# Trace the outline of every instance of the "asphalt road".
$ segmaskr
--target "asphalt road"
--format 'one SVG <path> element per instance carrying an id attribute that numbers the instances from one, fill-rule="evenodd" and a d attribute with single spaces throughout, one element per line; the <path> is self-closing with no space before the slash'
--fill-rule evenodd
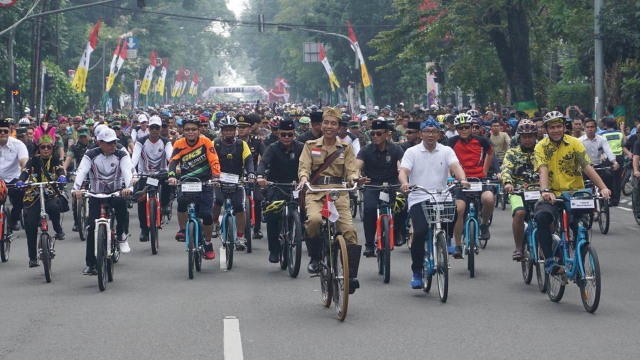
<path id="1" fill-rule="evenodd" d="M 53 282 L 45 285 L 42 268 L 28 269 L 24 231 L 13 245 L 11 261 L 0 264 L 0 358 L 5 359 L 291 359 L 511 359 L 553 358 L 637 359 L 640 347 L 636 335 L 640 333 L 639 282 L 640 262 L 634 260 L 640 246 L 638 231 L 629 211 L 613 208 L 610 234 L 605 236 L 594 230 L 593 242 L 600 258 L 603 288 L 600 306 L 595 315 L 585 313 L 575 284 L 568 285 L 564 298 L 559 304 L 553 303 L 533 285 L 523 284 L 519 265 L 511 261 L 512 243 L 509 211 L 497 210 L 488 247 L 476 259 L 476 278 L 469 278 L 465 261 L 453 260 L 448 301 L 440 304 L 437 292 L 428 294 L 410 288 L 410 256 L 406 245 L 393 251 L 391 283 L 385 285 L 377 274 L 375 259 L 362 259 L 360 271 L 361 288 L 351 297 L 348 315 L 344 323 L 336 320 L 334 309 L 322 307 L 317 277 L 310 279 L 303 268 L 298 279 L 292 279 L 275 264 L 269 264 L 266 240 L 255 240 L 253 254 L 237 253 L 232 271 L 220 271 L 219 260 L 205 261 L 203 271 L 190 281 L 187 276 L 187 258 L 183 244 L 172 240 L 178 226 L 174 222 L 161 231 L 161 247 L 158 255 L 151 255 L 149 243 L 138 243 L 137 216 L 131 209 L 131 253 L 123 255 L 115 270 L 115 280 L 104 293 L 98 290 L 96 276 L 82 276 L 85 245 L 71 229 L 71 213 L 65 215 L 66 241 L 56 243 L 57 255 L 53 264 Z M 356 220 L 359 236 L 363 235 L 360 221 Z"/>

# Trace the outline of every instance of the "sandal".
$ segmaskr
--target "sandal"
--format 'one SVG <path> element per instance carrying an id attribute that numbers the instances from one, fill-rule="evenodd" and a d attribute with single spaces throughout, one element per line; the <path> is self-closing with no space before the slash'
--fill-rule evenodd
<path id="1" fill-rule="evenodd" d="M 512 259 L 513 261 L 517 261 L 519 262 L 523 260 L 524 258 L 524 256 L 521 250 L 517 249 L 512 254 Z"/>

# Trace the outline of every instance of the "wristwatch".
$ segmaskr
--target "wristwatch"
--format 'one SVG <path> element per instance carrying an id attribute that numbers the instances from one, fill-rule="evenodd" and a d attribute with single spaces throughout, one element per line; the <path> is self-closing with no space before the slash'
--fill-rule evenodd
<path id="1" fill-rule="evenodd" d="M 551 193 L 552 191 L 550 189 L 546 188 L 541 191 L 543 193 L 548 192 L 546 193 Z"/>

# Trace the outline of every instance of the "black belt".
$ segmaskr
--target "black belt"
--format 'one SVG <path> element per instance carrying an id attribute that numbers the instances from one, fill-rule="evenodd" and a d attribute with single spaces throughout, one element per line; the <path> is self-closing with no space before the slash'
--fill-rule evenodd
<path id="1" fill-rule="evenodd" d="M 313 182 L 313 185 L 319 185 L 338 184 L 342 184 L 344 181 L 344 179 L 340 177 L 321 176 Z"/>

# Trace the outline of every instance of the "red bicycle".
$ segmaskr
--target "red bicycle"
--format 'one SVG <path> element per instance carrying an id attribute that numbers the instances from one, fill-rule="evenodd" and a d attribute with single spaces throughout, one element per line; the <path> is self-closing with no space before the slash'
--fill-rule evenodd
<path id="1" fill-rule="evenodd" d="M 390 279 L 390 254 L 394 249 L 394 222 L 390 204 L 390 192 L 398 189 L 400 185 L 390 185 L 386 182 L 381 185 L 364 185 L 363 189 L 380 190 L 377 208 L 376 233 L 376 250 L 378 265 L 378 272 L 382 277 L 384 283 L 389 283 Z"/>

